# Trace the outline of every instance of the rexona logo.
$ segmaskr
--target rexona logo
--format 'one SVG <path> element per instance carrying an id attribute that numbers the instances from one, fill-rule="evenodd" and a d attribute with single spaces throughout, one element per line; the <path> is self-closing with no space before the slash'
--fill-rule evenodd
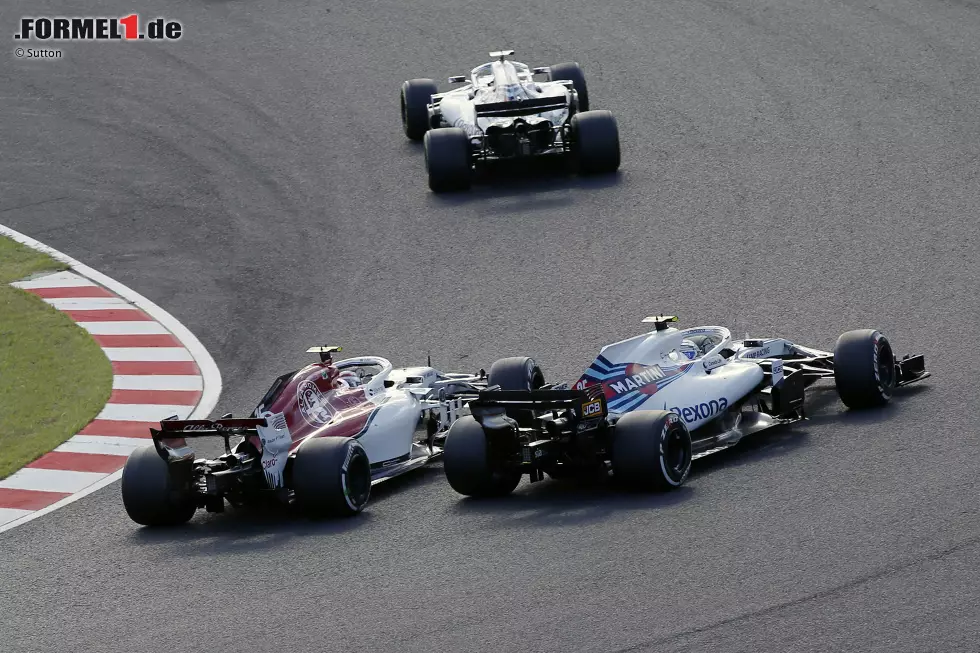
<path id="1" fill-rule="evenodd" d="M 665 404 L 664 410 L 668 410 L 681 416 L 685 422 L 691 423 L 711 418 L 718 415 L 727 409 L 729 403 L 725 397 L 690 406 L 682 407 L 676 406 L 667 408 Z"/>

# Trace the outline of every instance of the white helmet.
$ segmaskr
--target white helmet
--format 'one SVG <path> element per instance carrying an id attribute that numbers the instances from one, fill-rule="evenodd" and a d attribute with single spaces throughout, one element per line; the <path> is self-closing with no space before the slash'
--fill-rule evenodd
<path id="1" fill-rule="evenodd" d="M 685 356 L 688 360 L 692 360 L 698 357 L 700 350 L 692 340 L 687 339 L 683 339 L 678 349 L 679 352 Z"/>
<path id="2" fill-rule="evenodd" d="M 362 385 L 360 376 L 354 371 L 346 370 L 348 371 L 341 371 L 338 375 L 338 381 L 350 389 L 356 388 Z"/>

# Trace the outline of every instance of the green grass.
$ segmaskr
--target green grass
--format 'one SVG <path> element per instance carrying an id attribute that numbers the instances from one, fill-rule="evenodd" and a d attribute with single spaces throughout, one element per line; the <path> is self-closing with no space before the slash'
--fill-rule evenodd
<path id="1" fill-rule="evenodd" d="M 110 395 L 112 383 L 112 366 L 97 343 L 65 314 L 49 306 L 35 295 L 13 288 L 9 284 L 37 272 L 65 270 L 67 266 L 43 254 L 0 236 L 0 480 L 67 440 L 99 413 Z"/>

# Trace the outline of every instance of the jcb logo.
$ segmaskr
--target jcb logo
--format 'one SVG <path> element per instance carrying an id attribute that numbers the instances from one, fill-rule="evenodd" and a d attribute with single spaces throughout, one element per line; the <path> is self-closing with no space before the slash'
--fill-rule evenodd
<path id="1" fill-rule="evenodd" d="M 583 418 L 587 418 L 597 416 L 602 413 L 602 405 L 600 400 L 594 400 L 585 404 L 584 403 L 582 412 Z"/>

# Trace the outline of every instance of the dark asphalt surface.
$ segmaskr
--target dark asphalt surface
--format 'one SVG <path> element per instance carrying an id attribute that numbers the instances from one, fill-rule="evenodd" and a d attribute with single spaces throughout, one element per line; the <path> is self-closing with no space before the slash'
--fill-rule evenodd
<path id="1" fill-rule="evenodd" d="M 980 546 L 976 356 L 980 182 L 980 3 L 967 0 L 733 0 L 528 3 L 430 0 L 345 3 L 199 0 L 100 2 L 6 0 L 0 23 L 12 34 L 21 15 L 162 15 L 184 22 L 186 37 L 174 44 L 65 44 L 59 61 L 16 60 L 12 38 L 0 69 L 0 220 L 103 271 L 164 306 L 194 332 L 216 357 L 226 388 L 218 410 L 248 411 L 275 375 L 303 364 L 309 344 L 342 344 L 350 353 L 381 353 L 399 364 L 419 363 L 428 350 L 441 368 L 469 372 L 507 355 L 533 354 L 553 379 L 574 379 L 601 344 L 639 333 L 643 315 L 676 312 L 685 324 L 725 324 L 738 335 L 781 335 L 827 349 L 845 329 L 878 326 L 901 352 L 922 351 L 935 377 L 883 410 L 859 415 L 844 412 L 832 390 L 819 394 L 812 420 L 696 466 L 688 486 L 667 496 L 639 497 L 550 482 L 522 487 L 507 501 L 472 503 L 453 494 L 437 466 L 378 490 L 367 512 L 353 520 L 315 525 L 286 515 L 198 515 L 185 529 L 161 533 L 138 529 L 123 512 L 117 484 L 0 537 L 0 648 L 5 652 L 235 650 L 412 651 L 977 651 L 980 632 Z M 435 197 L 426 189 L 421 151 L 401 135 L 396 96 L 402 79 L 463 73 L 503 46 L 534 66 L 577 59 L 587 71 L 593 105 L 616 113 L 624 143 L 622 172 L 606 180 L 551 176 L 481 186 L 465 196 Z"/>

